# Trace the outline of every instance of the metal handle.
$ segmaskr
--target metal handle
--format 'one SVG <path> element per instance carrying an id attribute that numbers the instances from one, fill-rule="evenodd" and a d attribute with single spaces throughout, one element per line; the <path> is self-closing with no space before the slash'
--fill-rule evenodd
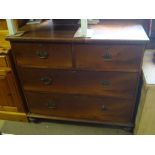
<path id="1" fill-rule="evenodd" d="M 110 85 L 110 81 L 106 80 L 104 80 L 100 83 L 104 86 L 109 86 Z"/>
<path id="2" fill-rule="evenodd" d="M 56 107 L 56 103 L 52 101 L 50 101 L 47 103 L 47 107 L 51 109 L 55 109 Z"/>
<path id="3" fill-rule="evenodd" d="M 50 77 L 42 77 L 41 80 L 43 83 L 43 84 L 48 85 L 52 83 L 52 78 Z"/>
<path id="4" fill-rule="evenodd" d="M 44 59 L 48 58 L 48 52 L 46 51 L 37 51 L 36 54 L 40 59 Z"/>
<path id="5" fill-rule="evenodd" d="M 104 61 L 108 61 L 112 60 L 112 56 L 109 52 L 109 48 L 107 48 L 106 51 L 102 57 Z"/>

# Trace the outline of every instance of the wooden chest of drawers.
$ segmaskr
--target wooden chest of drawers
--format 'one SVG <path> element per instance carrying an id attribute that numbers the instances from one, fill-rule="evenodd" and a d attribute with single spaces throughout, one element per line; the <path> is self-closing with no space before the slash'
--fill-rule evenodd
<path id="1" fill-rule="evenodd" d="M 122 24 L 117 22 L 111 23 L 111 26 L 105 24 L 91 28 L 94 30 L 94 38 L 73 38 L 76 29 L 72 27 L 68 30 L 61 29 L 61 25 L 58 29 L 54 30 L 49 20 L 38 28 L 35 29 L 30 26 L 24 29 L 29 30 L 24 36 L 18 37 L 12 36 L 7 38 L 10 40 L 12 48 L 12 52 L 18 73 L 29 111 L 29 117 L 33 117 L 48 118 L 60 120 L 66 120 L 107 124 L 126 126 L 133 127 L 134 123 L 134 115 L 139 79 L 141 71 L 141 64 L 146 42 L 148 39 L 142 27 L 142 26 L 131 23 Z M 111 34 L 107 37 L 107 33 Z"/>

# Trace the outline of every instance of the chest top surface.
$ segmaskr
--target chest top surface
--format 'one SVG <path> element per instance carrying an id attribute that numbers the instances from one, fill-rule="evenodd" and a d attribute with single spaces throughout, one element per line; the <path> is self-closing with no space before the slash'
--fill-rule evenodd
<path id="1" fill-rule="evenodd" d="M 21 30 L 25 32 L 22 36 L 18 37 L 19 36 L 14 35 L 7 37 L 7 40 L 14 41 L 47 41 L 51 42 L 55 41 L 60 42 L 75 42 L 80 43 L 84 42 L 88 43 L 95 42 L 124 42 L 131 43 L 129 42 L 139 43 L 143 43 L 149 41 L 149 39 L 146 34 L 142 26 L 143 25 L 138 24 L 134 22 L 127 22 L 129 21 L 124 22 L 118 21 L 120 22 L 114 21 L 103 21 L 102 23 L 95 25 L 89 25 L 88 28 L 92 30 L 93 30 L 93 34 L 91 38 L 75 38 L 74 35 L 78 29 L 79 25 L 54 25 L 51 20 L 47 20 L 40 24 L 32 25 L 28 25 L 24 26 Z"/>

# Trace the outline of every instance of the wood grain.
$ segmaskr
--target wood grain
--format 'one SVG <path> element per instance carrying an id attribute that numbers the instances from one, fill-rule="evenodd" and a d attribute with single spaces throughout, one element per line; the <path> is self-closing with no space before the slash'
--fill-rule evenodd
<path id="1" fill-rule="evenodd" d="M 18 110 L 18 112 L 24 112 L 24 107 L 23 109 L 22 101 L 19 95 L 18 89 L 15 82 L 14 77 L 11 70 L 5 71 L 7 70 L 0 70 L 0 98 L 1 98 L 0 102 L 0 106 L 7 106 L 11 108 L 11 107 L 13 108 L 17 108 Z"/>
<path id="2" fill-rule="evenodd" d="M 6 106 L 15 107 L 15 104 L 13 100 L 13 97 L 11 93 L 12 93 L 10 88 L 10 84 L 9 77 L 11 73 L 11 71 L 7 72 L 2 70 L 0 70 L 0 100 L 1 98 L 0 103 L 1 106 Z"/>
<path id="3" fill-rule="evenodd" d="M 83 71 L 58 70 L 42 69 L 37 69 L 21 68 L 20 71 L 21 78 L 23 82 L 23 86 L 25 90 L 45 91 L 48 92 L 56 92 L 74 94 L 84 94 L 95 95 L 112 96 L 124 98 L 134 98 L 135 94 L 135 90 L 137 81 L 137 74 L 133 73 L 129 73 L 105 72 Z M 42 80 L 42 78 L 44 78 L 51 81 L 49 84 L 45 84 Z"/>
<path id="4" fill-rule="evenodd" d="M 5 49 L 6 50 L 10 49 L 10 45 L 9 41 L 6 41 L 5 39 L 8 34 L 9 34 L 8 30 L 0 30 L 0 49 Z"/>
<path id="5" fill-rule="evenodd" d="M 93 32 L 92 38 L 74 38 L 74 34 L 75 34 L 79 26 L 69 25 L 55 25 L 49 20 L 48 20 L 40 24 L 24 26 L 21 30 L 26 31 L 21 37 L 14 36 L 10 36 L 6 39 L 11 41 L 12 49 L 12 53 L 20 81 L 21 86 L 30 112 L 29 116 L 35 117 L 77 121 L 86 122 L 93 122 L 107 124 L 121 125 L 130 127 L 134 125 L 134 116 L 137 94 L 137 90 L 139 83 L 139 79 L 141 72 L 142 59 L 145 45 L 149 40 L 142 26 L 134 22 L 114 21 L 105 21 L 97 25 L 90 25 L 89 27 Z M 35 54 L 37 50 L 46 50 L 48 51 L 49 59 L 41 60 L 37 58 Z M 51 109 L 52 103 L 47 107 L 48 100 L 54 100 L 58 106 L 58 109 Z M 109 108 L 107 111 L 101 112 L 101 107 L 103 103 Z M 109 59 L 109 53 L 112 57 Z M 109 60 L 105 62 L 105 58 Z M 107 53 L 107 46 L 109 50 Z"/>
<path id="6" fill-rule="evenodd" d="M 7 67 L 8 66 L 7 63 L 6 59 L 6 55 L 0 55 L 0 67 Z"/>
<path id="7" fill-rule="evenodd" d="M 134 42 L 135 44 L 144 43 L 149 40 L 142 26 L 143 25 L 138 24 L 134 22 L 124 21 L 118 21 L 120 22 L 114 21 L 106 21 L 102 23 L 97 25 L 93 25 L 89 26 L 89 29 L 91 29 L 95 32 L 91 38 L 74 38 L 74 35 L 78 28 L 77 26 L 73 25 L 69 25 L 65 26 L 65 25 L 54 26 L 51 20 L 47 20 L 41 24 L 29 25 L 27 25 L 20 30 L 25 31 L 24 35 L 20 37 L 12 36 L 7 37 L 8 40 L 13 41 L 26 42 L 24 41 L 39 42 L 41 41 L 46 42 L 66 42 L 71 43 L 69 42 L 84 43 L 119 43 L 117 42 L 125 43 L 129 44 Z"/>
<path id="8" fill-rule="evenodd" d="M 75 52 L 76 62 L 75 60 L 77 68 L 82 69 L 92 70 L 107 71 L 118 71 L 133 72 L 137 72 L 139 69 L 142 55 L 143 55 L 144 46 L 142 45 L 97 45 L 87 45 L 81 44 L 73 46 L 73 52 Z"/>
<path id="9" fill-rule="evenodd" d="M 110 98 L 96 97 L 77 95 L 69 95 L 44 93 L 26 92 L 27 100 L 28 98 L 28 103 L 29 111 L 33 114 L 40 114 L 50 116 L 61 117 L 79 119 L 85 119 L 92 120 L 105 121 L 105 122 L 109 121 L 113 121 L 118 123 L 121 122 L 126 123 L 131 121 L 131 114 L 132 108 L 131 101 L 127 100 Z M 115 104 L 113 104 L 114 99 L 115 100 Z M 48 104 L 54 104 L 53 106 Z"/>
<path id="10" fill-rule="evenodd" d="M 41 67 L 60 68 L 72 68 L 72 62 L 71 49 L 71 45 L 69 44 L 58 44 L 40 43 L 41 44 L 35 43 L 21 43 L 23 44 L 18 43 L 14 43 L 13 46 L 14 54 L 16 55 L 17 63 L 21 65 L 34 66 Z M 40 58 L 40 57 L 37 52 L 46 52 L 47 56 L 47 58 Z"/>
<path id="11" fill-rule="evenodd" d="M 13 112 L 8 111 L 10 112 L 7 111 L 0 111 L 0 118 L 4 120 L 9 120 L 16 121 L 27 122 L 28 121 L 27 117 L 25 113 Z"/>
<path id="12" fill-rule="evenodd" d="M 25 109 L 24 109 L 22 100 L 19 94 L 19 92 L 17 84 L 15 80 L 15 76 L 12 67 L 11 63 L 12 64 L 9 51 L 1 51 L 0 60 L 0 119 L 9 120 L 27 121 L 27 117 L 25 113 Z"/>

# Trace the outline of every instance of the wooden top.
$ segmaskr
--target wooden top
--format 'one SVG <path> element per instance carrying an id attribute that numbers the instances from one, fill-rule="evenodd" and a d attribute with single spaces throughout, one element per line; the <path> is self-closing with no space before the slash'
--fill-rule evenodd
<path id="1" fill-rule="evenodd" d="M 155 85 L 155 63 L 153 63 L 153 58 L 155 55 L 155 50 L 149 49 L 150 50 L 146 50 L 144 54 L 143 65 L 142 69 L 143 68 L 144 81 L 145 79 L 146 84 L 153 85 Z"/>
<path id="2" fill-rule="evenodd" d="M 141 25 L 136 23 L 137 22 L 121 21 L 104 21 L 100 24 L 96 25 L 90 25 L 89 28 L 93 30 L 93 34 L 91 38 L 74 38 L 74 35 L 77 30 L 79 26 L 77 25 L 54 25 L 51 20 L 47 20 L 40 24 L 32 25 L 27 25 L 20 30 L 25 31 L 24 35 L 23 35 L 19 37 L 15 36 L 11 36 L 7 37 L 7 40 L 14 41 L 39 41 L 60 42 L 89 42 L 87 43 L 96 42 L 119 42 L 121 41 L 129 43 L 134 41 L 134 43 L 140 43 L 144 42 L 149 41 L 149 39 L 146 34 L 142 26 Z"/>

